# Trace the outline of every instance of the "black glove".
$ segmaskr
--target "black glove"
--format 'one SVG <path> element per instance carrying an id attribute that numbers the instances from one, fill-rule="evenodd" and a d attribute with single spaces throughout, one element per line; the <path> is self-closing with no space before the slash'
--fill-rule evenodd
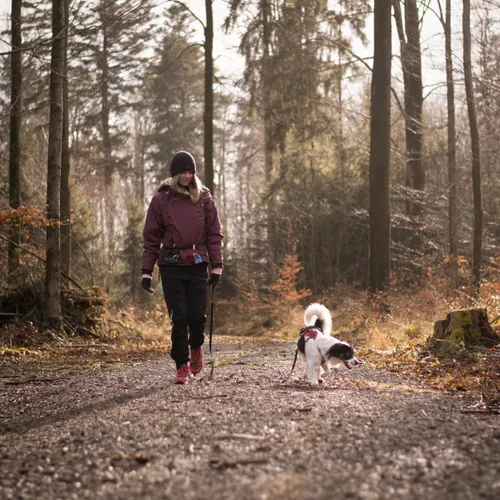
<path id="1" fill-rule="evenodd" d="M 209 286 L 213 286 L 215 287 L 219 282 L 220 278 L 220 274 L 215 273 L 211 273 L 211 275 L 208 281 Z"/>
<path id="2" fill-rule="evenodd" d="M 152 271 L 146 270 L 142 270 L 142 287 L 147 291 L 150 293 L 153 293 L 152 282 Z"/>

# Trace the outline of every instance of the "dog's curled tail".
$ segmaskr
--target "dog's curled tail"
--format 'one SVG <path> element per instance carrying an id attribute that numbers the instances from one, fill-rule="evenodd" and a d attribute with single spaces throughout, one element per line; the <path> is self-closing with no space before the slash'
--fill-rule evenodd
<path id="1" fill-rule="evenodd" d="M 323 305 L 318 303 L 311 303 L 306 309 L 304 315 L 304 322 L 306 326 L 314 326 L 318 327 L 327 335 L 331 335 L 332 323 L 332 319 L 330 311 Z"/>

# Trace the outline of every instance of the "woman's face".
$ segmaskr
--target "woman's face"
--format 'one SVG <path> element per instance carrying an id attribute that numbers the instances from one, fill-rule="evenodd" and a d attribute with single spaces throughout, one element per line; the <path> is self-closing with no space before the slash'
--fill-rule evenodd
<path id="1" fill-rule="evenodd" d="M 186 187 L 190 184 L 193 178 L 194 174 L 193 172 L 186 171 L 181 173 L 180 172 L 179 183 L 181 186 Z"/>

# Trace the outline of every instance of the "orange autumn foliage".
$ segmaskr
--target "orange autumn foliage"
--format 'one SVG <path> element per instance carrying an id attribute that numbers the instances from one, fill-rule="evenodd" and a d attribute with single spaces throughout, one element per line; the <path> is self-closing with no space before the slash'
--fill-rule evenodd
<path id="1" fill-rule="evenodd" d="M 272 291 L 276 293 L 278 300 L 288 303 L 290 305 L 296 305 L 304 298 L 311 295 L 311 291 L 307 289 L 298 289 L 298 275 L 303 269 L 295 252 L 295 244 L 292 248 L 292 253 L 285 255 L 282 265 L 278 272 L 278 277 L 274 284 L 271 287 Z"/>

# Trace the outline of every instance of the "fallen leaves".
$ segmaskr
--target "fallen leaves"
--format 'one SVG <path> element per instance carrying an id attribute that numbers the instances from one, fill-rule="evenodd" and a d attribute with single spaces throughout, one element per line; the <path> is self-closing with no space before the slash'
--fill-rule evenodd
<path id="1" fill-rule="evenodd" d="M 407 348 L 393 351 L 388 355 L 384 356 L 373 350 L 365 349 L 360 354 L 365 361 L 369 361 L 375 368 L 384 369 L 401 375 L 410 380 L 417 381 L 422 385 L 428 388 L 447 391 L 459 391 L 482 394 L 498 394 L 500 390 L 500 356 L 497 349 L 481 349 L 475 352 L 473 357 L 466 359 L 440 359 L 423 350 L 422 346 L 412 346 Z"/>

